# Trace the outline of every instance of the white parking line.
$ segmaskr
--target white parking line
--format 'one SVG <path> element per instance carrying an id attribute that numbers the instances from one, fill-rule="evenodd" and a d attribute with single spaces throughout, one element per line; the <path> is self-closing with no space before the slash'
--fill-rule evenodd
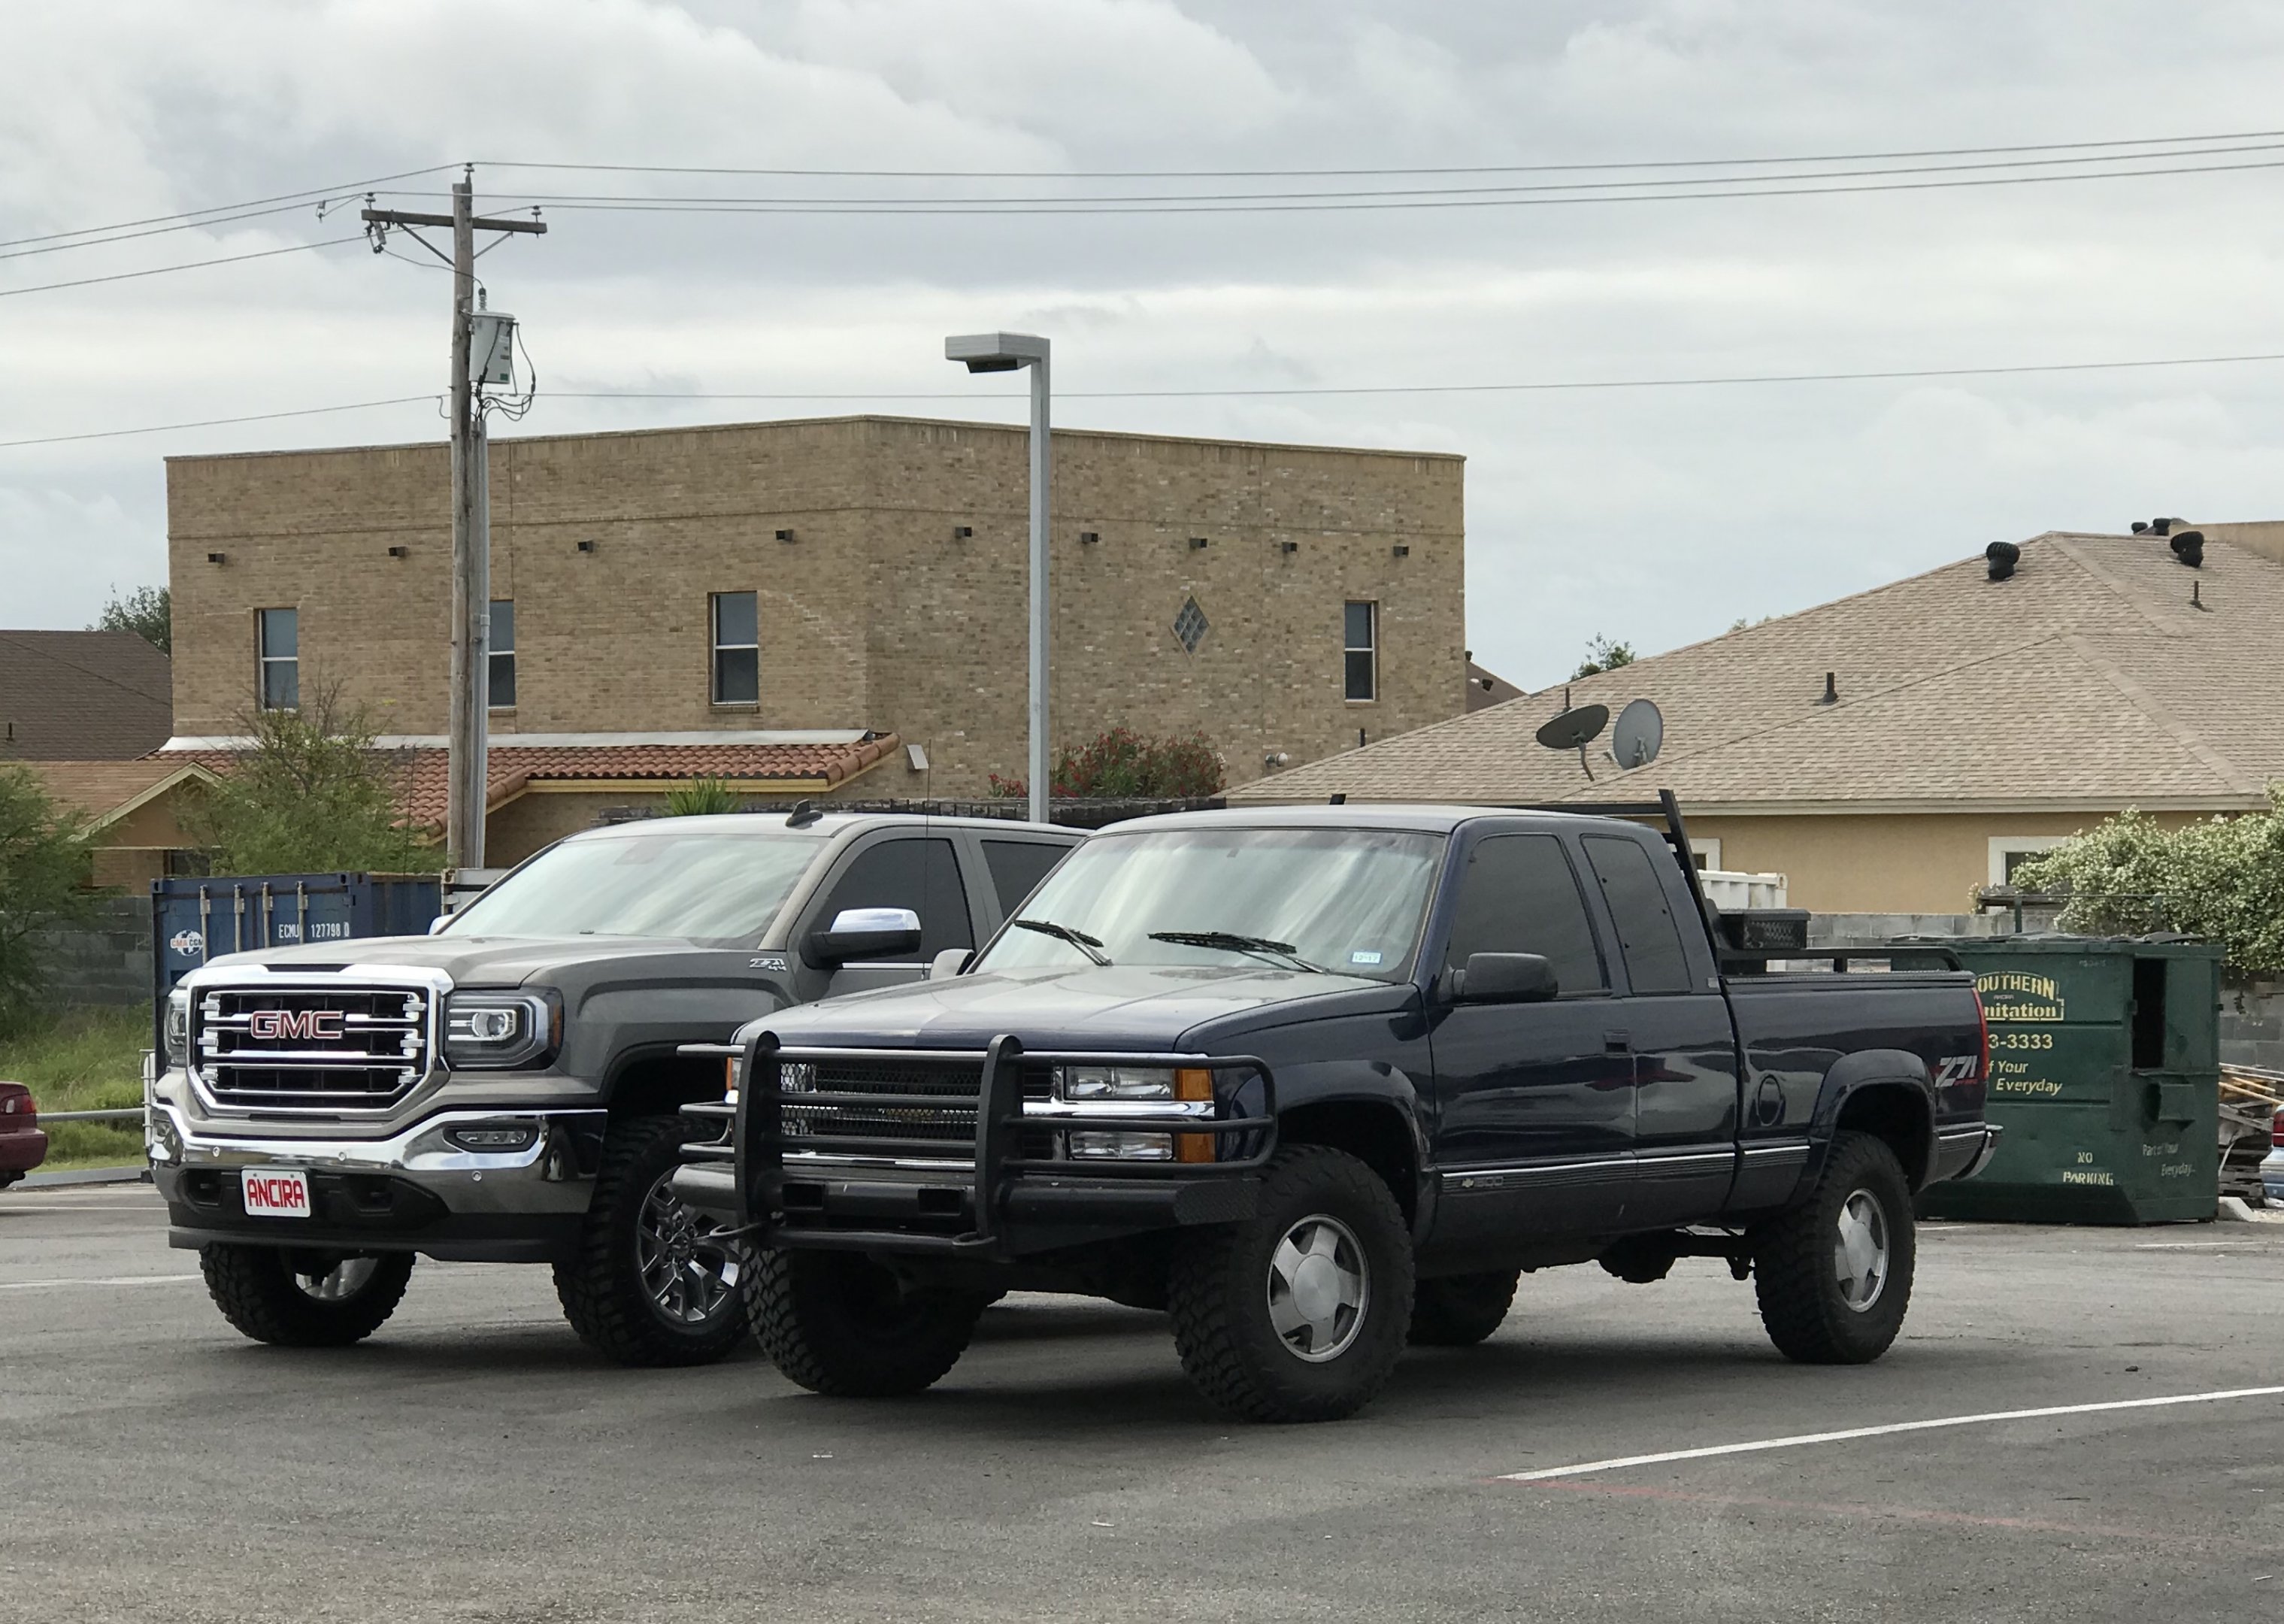
<path id="1" fill-rule="evenodd" d="M 1936 1418 L 1602 1460 L 1565 1466 L 1500 1475 L 1498 1480 L 1522 1482 L 1579 1476 L 1632 1467 L 1850 1441 L 1905 1433 L 2046 1417 L 2199 1403 L 2284 1394 L 2284 1385 L 2188 1394 L 2050 1407 Z"/>
<path id="2" fill-rule="evenodd" d="M 201 1275 L 192 1273 L 161 1276 L 72 1278 L 0 1283 L 0 1292 L 21 1290 L 35 1290 L 73 1287 L 111 1287 L 190 1282 L 200 1279 Z"/>

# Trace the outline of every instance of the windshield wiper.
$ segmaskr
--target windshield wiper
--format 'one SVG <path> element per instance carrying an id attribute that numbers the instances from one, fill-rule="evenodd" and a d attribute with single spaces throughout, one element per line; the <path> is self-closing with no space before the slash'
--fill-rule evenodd
<path id="1" fill-rule="evenodd" d="M 1150 939 L 1178 945 L 1222 949 L 1260 956 L 1277 956 L 1310 972 L 1332 973 L 1326 969 L 1299 956 L 1293 944 L 1260 937 L 1218 931 L 1163 931 L 1148 933 Z"/>
<path id="2" fill-rule="evenodd" d="M 1100 939 L 1055 922 L 1041 919 L 1017 918 L 1011 921 L 1013 925 L 1052 937 L 1074 946 L 1099 966 L 1110 966 L 1114 962 L 1100 950 L 1102 944 Z"/>

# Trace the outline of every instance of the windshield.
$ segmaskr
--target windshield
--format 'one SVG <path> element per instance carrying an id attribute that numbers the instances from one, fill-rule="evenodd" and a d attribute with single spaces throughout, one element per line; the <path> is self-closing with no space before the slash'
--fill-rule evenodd
<path id="1" fill-rule="evenodd" d="M 1408 972 L 1443 841 L 1440 835 L 1346 829 L 1194 828 L 1130 835 L 1098 834 L 1057 868 L 977 963 L 981 972 L 1101 961 L 1122 964 L 1239 966 L 1248 964 L 1394 980 Z"/>
<path id="2" fill-rule="evenodd" d="M 455 915 L 446 931 L 450 934 L 526 937 L 663 936 L 708 942 L 753 944 L 766 929 L 820 848 L 817 836 L 787 832 L 704 832 L 664 829 L 567 840 L 537 855 Z"/>

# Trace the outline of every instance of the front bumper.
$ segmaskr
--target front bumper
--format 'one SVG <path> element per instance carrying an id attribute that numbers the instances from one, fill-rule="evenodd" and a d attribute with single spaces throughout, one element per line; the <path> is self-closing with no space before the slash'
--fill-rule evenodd
<path id="1" fill-rule="evenodd" d="M 765 1032 L 746 1048 L 738 1104 L 688 1104 L 683 1113 L 727 1128 L 723 1137 L 687 1144 L 672 1187 L 686 1204 L 733 1223 L 766 1246 L 1008 1260 L 1083 1244 L 1185 1226 L 1240 1221 L 1257 1212 L 1262 1172 L 1278 1144 L 1274 1076 L 1259 1058 L 1028 1050 L 1010 1035 L 997 1037 L 981 1053 L 898 1050 L 833 1050 L 781 1047 Z M 909 1063 L 919 1058 L 972 1060 L 980 1066 L 972 1141 L 866 1141 L 814 1128 L 797 1136 L 786 1131 L 785 1109 L 860 1107 L 880 1118 L 944 1107 L 944 1096 L 782 1089 L 777 1081 L 780 1061 Z M 1115 1065 L 1238 1073 L 1242 1080 L 1195 1115 L 1178 1105 L 1112 1113 L 1063 1107 L 1045 1115 L 1022 1092 L 1026 1067 Z M 1210 1136 L 1217 1150 L 1213 1162 L 1077 1162 L 1023 1153 L 1021 1135 L 1040 1128 Z"/>
<path id="2" fill-rule="evenodd" d="M 384 1139 L 266 1138 L 253 1131 L 192 1125 L 172 1103 L 153 1102 L 150 1147 L 155 1182 L 168 1207 L 170 1245 L 186 1249 L 220 1241 L 340 1250 L 416 1252 L 444 1261 L 539 1261 L 566 1256 L 575 1245 L 592 1191 L 607 1114 L 597 1109 L 458 1109 L 433 1115 Z M 238 1173 L 246 1167 L 299 1167 L 309 1172 L 313 1216 L 307 1220 L 246 1215 Z M 447 1129 L 472 1124 L 530 1127 L 533 1143 L 520 1151 L 474 1152 L 450 1143 Z"/>
<path id="3" fill-rule="evenodd" d="M 2001 1129 L 1997 1124 L 1977 1123 L 1967 1128 L 1939 1129 L 1936 1137 L 1937 1158 L 1932 1177 L 1927 1182 L 1961 1181 L 1974 1178 L 1987 1167 L 1995 1152 Z"/>

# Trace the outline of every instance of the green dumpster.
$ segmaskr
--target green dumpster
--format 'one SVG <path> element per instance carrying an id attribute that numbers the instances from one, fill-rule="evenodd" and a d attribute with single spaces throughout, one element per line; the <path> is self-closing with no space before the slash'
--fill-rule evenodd
<path id="1" fill-rule="evenodd" d="M 1990 1031 L 1991 1066 L 1985 1110 L 2003 1130 L 1990 1166 L 1975 1180 L 1933 1186 L 1921 1199 L 1928 1215 L 1984 1220 L 2122 1224 L 2211 1219 L 2218 1204 L 2218 1018 L 2222 949 L 2196 941 L 2026 935 L 1949 943 L 1975 977 Z"/>

